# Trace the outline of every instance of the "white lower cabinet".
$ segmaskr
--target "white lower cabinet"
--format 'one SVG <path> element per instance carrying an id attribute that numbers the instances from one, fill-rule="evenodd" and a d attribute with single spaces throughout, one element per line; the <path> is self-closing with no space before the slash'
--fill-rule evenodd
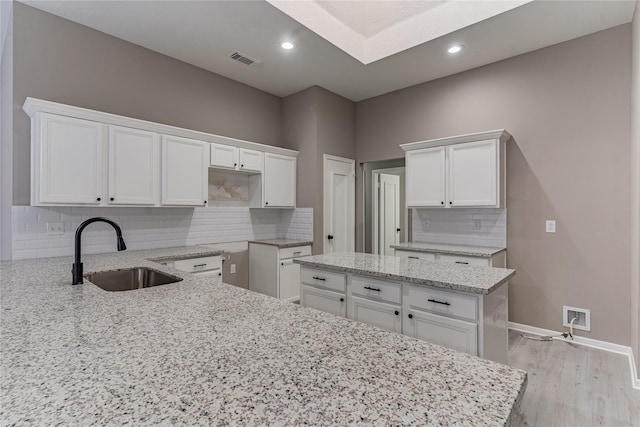
<path id="1" fill-rule="evenodd" d="M 402 327 L 401 306 L 374 301 L 356 296 L 351 296 L 349 306 L 349 318 L 358 321 L 379 327 L 379 328 L 398 333 L 402 333 Z"/>
<path id="2" fill-rule="evenodd" d="M 447 254 L 435 252 L 426 252 L 409 250 L 395 249 L 395 256 L 403 258 L 416 259 L 437 262 L 449 263 L 463 265 L 471 265 L 506 268 L 506 252 L 502 251 L 492 255 L 491 257 L 487 257 L 464 255 Z"/>
<path id="3" fill-rule="evenodd" d="M 333 314 L 337 316 L 346 317 L 347 313 L 347 306 L 345 294 L 302 284 L 300 285 L 300 304 L 301 306 L 313 308 L 325 312 Z"/>
<path id="4" fill-rule="evenodd" d="M 253 291 L 268 295 L 285 301 L 297 301 L 300 297 L 300 285 L 301 281 L 300 266 L 292 261 L 296 258 L 311 255 L 311 245 L 306 245 L 284 248 L 280 248 L 276 245 L 257 242 L 249 242 L 249 289 Z"/>
<path id="5" fill-rule="evenodd" d="M 477 324 L 470 322 L 430 313 L 417 310 L 410 310 L 404 319 L 403 331 L 406 335 L 423 340 L 449 348 L 478 356 L 478 349 Z"/>
<path id="6" fill-rule="evenodd" d="M 395 256 L 412 259 L 417 259 L 429 261 L 436 261 L 436 254 L 434 253 L 423 252 L 411 251 L 404 251 L 395 249 Z"/>

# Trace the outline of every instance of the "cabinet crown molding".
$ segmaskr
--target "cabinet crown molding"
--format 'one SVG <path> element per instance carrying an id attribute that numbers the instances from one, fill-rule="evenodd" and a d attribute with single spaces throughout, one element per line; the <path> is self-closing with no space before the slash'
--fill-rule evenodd
<path id="1" fill-rule="evenodd" d="M 297 157 L 298 151 L 237 139 L 203 132 L 167 125 L 89 109 L 28 97 L 23 104 L 23 110 L 32 119 L 36 113 L 43 112 L 93 121 L 110 125 L 114 125 L 144 130 L 157 133 L 194 139 L 206 142 L 223 144 L 271 153 Z"/>
<path id="2" fill-rule="evenodd" d="M 403 144 L 399 146 L 405 151 L 409 151 L 418 149 L 449 145 L 470 142 L 485 140 L 498 139 L 502 142 L 508 141 L 511 137 L 510 133 L 503 129 L 497 129 L 499 130 L 494 130 L 469 134 L 434 139 Z"/>

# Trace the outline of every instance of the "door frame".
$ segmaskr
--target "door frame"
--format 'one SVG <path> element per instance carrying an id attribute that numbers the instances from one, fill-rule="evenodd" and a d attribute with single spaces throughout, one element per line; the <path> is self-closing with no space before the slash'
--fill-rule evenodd
<path id="1" fill-rule="evenodd" d="M 391 168 L 376 169 L 371 171 L 372 177 L 372 246 L 372 254 L 379 254 L 379 206 L 379 178 L 380 174 L 387 174 L 394 175 L 400 172 L 405 172 L 406 167 L 395 167 Z M 408 223 L 406 206 L 400 205 L 400 214 L 405 217 L 405 228 L 407 228 L 406 224 Z M 401 230 L 405 235 L 405 241 L 409 241 L 406 238 L 406 230 Z M 401 179 L 401 188 L 403 184 Z"/>
<path id="2" fill-rule="evenodd" d="M 354 198 L 353 203 L 353 207 L 352 217 L 354 226 L 352 231 L 354 242 L 354 252 L 355 250 L 355 236 L 356 232 L 355 209 L 355 192 L 356 188 L 355 179 L 355 160 L 343 157 L 327 154 L 323 154 L 323 176 L 322 180 L 323 184 L 323 219 L 322 232 L 323 230 L 322 239 L 322 252 L 326 253 L 328 248 L 326 248 L 327 242 L 326 236 L 328 235 L 327 226 L 327 218 L 329 218 L 328 212 L 328 193 L 325 188 L 327 172 L 327 164 L 329 160 L 350 164 L 351 168 L 351 175 L 354 179 L 353 190 L 353 194 Z"/>

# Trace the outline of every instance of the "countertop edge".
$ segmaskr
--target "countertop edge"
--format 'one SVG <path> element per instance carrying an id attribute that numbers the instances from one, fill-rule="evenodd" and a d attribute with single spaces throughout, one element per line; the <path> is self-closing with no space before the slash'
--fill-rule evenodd
<path id="1" fill-rule="evenodd" d="M 259 244 L 272 246 L 276 246 L 279 248 L 285 248 L 305 246 L 310 246 L 314 243 L 311 241 L 301 241 L 286 243 L 281 243 L 265 241 L 254 240 L 250 240 L 247 244 Z"/>
<path id="2" fill-rule="evenodd" d="M 412 252 L 429 253 L 449 254 L 458 255 L 471 256 L 481 258 L 491 258 L 492 256 L 504 251 L 506 251 L 506 248 L 495 248 L 495 251 L 491 252 L 475 252 L 472 250 L 463 250 L 440 248 L 425 248 L 404 246 L 400 244 L 401 245 L 390 245 L 390 247 L 394 249 Z"/>

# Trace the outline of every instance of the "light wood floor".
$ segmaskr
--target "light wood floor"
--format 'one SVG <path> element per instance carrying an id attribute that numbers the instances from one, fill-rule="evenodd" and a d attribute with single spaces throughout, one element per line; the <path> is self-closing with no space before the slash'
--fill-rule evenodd
<path id="1" fill-rule="evenodd" d="M 529 340 L 521 337 L 519 332 L 510 331 L 509 340 L 509 365 L 528 371 L 528 385 L 518 414 L 514 421 L 514 426 L 538 426 L 542 427 L 563 426 L 640 426 L 640 390 L 632 389 L 628 357 L 587 347 L 558 341 L 544 342 Z"/>

